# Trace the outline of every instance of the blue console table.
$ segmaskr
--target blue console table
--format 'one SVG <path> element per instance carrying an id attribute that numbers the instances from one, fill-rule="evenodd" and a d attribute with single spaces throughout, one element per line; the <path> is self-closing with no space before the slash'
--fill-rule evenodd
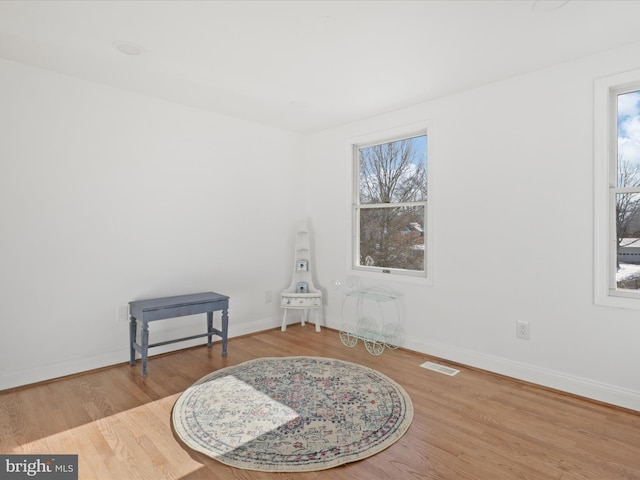
<path id="1" fill-rule="evenodd" d="M 207 336 L 208 340 L 207 347 L 211 348 L 213 334 L 222 338 L 222 355 L 227 356 L 228 322 L 228 313 L 229 297 L 213 292 L 194 294 L 134 301 L 129 303 L 130 313 L 130 365 L 135 365 L 136 361 L 135 355 L 137 350 L 141 355 L 142 365 L 142 376 L 147 376 L 148 349 L 154 347 Z M 157 343 L 149 345 L 149 335 L 148 324 L 153 321 L 196 314 L 207 313 L 207 332 L 202 334 Z M 213 327 L 213 315 L 214 311 L 222 311 L 221 331 Z M 137 321 L 141 321 L 141 344 L 137 344 Z"/>

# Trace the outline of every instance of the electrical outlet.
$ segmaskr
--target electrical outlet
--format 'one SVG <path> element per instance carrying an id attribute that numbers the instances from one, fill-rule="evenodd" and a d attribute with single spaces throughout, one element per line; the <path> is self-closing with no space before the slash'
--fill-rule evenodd
<path id="1" fill-rule="evenodd" d="M 269 291 L 265 291 L 264 298 L 264 303 L 267 304 L 271 303 L 272 301 L 272 292 L 268 290 Z"/>
<path id="2" fill-rule="evenodd" d="M 520 339 L 530 340 L 530 323 L 526 321 L 518 320 L 516 326 L 516 337 Z"/>

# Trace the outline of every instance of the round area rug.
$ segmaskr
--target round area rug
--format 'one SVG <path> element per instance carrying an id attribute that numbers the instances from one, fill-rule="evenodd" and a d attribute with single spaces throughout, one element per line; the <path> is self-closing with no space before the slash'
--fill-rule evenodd
<path id="1" fill-rule="evenodd" d="M 322 470 L 365 458 L 382 451 L 400 438 L 408 429 L 413 417 L 412 401 L 402 387 L 380 372 L 354 363 L 320 357 L 275 357 L 258 359 L 222 369 L 205 376 L 184 392 L 175 403 L 172 414 L 175 432 L 187 446 L 230 466 L 253 470 L 281 472 Z"/>

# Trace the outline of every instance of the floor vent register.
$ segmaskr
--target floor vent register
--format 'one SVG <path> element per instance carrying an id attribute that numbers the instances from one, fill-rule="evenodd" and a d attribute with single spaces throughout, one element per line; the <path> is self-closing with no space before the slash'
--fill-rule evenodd
<path id="1" fill-rule="evenodd" d="M 441 373 L 449 376 L 453 376 L 459 373 L 461 371 L 456 369 L 438 364 L 433 362 L 428 361 L 420 365 L 421 367 Z"/>

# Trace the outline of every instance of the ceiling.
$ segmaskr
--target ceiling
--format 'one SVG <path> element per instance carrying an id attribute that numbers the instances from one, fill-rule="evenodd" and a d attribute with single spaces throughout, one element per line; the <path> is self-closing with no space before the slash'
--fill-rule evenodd
<path id="1" fill-rule="evenodd" d="M 567 61 L 640 40 L 640 1 L 529 0 L 460 1 L 150 1 L 0 1 L 0 57 L 167 100 L 305 133 L 325 129 L 526 72 Z M 131 42 L 144 50 L 138 55 L 127 55 L 115 48 L 116 42 Z"/>

